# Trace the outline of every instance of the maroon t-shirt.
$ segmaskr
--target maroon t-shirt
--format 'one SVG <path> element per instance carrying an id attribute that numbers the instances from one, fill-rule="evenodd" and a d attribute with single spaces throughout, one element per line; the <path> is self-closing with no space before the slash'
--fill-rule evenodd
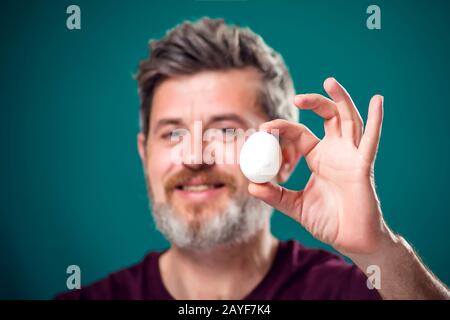
<path id="1" fill-rule="evenodd" d="M 366 284 L 367 276 L 355 266 L 346 262 L 336 255 L 324 250 L 306 248 L 295 240 L 281 241 L 273 263 L 267 274 L 261 281 L 244 299 L 249 300 L 290 299 L 381 299 L 376 289 L 369 290 Z M 163 284 L 158 262 L 161 252 L 151 252 L 140 263 L 112 274 L 106 278 L 86 287 L 57 295 L 55 299 L 139 299 L 172 300 L 173 298 Z"/>

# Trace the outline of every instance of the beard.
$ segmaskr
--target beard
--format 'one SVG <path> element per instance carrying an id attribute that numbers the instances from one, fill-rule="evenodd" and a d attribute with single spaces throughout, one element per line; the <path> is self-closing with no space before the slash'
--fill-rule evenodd
<path id="1" fill-rule="evenodd" d="M 230 245 L 242 243 L 247 241 L 254 236 L 262 229 L 272 213 L 272 208 L 260 200 L 251 197 L 240 201 L 234 199 L 230 200 L 229 204 L 222 210 L 202 219 L 202 221 L 187 221 L 168 204 L 156 204 L 152 205 L 152 214 L 156 224 L 157 229 L 164 235 L 167 240 L 181 248 L 187 249 L 206 250 L 211 249 L 219 245 Z"/>
<path id="2" fill-rule="evenodd" d="M 220 207 L 209 206 L 212 211 L 207 214 L 194 214 L 195 219 L 189 219 L 187 214 L 180 212 L 183 208 L 179 208 L 169 203 L 160 203 L 154 202 L 150 186 L 150 182 L 147 176 L 147 188 L 148 186 L 151 205 L 151 212 L 157 228 L 168 241 L 180 248 L 194 250 L 208 250 L 220 245 L 232 245 L 245 242 L 254 237 L 269 221 L 273 209 L 264 202 L 249 195 L 238 197 L 236 191 L 229 194 L 229 200 L 224 206 Z M 197 206 L 187 206 L 195 211 L 203 209 Z M 222 180 L 232 182 L 232 178 L 221 176 Z M 175 183 L 170 183 L 166 190 L 168 192 Z M 230 182 L 230 189 L 236 190 L 235 185 Z M 205 210 L 208 206 L 205 202 L 204 208 Z"/>

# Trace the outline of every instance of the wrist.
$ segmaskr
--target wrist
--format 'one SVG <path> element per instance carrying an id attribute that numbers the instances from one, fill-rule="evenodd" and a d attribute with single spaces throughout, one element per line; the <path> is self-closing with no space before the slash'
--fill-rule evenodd
<path id="1" fill-rule="evenodd" d="M 420 260 L 415 253 L 413 249 L 406 240 L 402 237 L 389 232 L 380 242 L 376 250 L 369 254 L 352 254 L 348 256 L 369 279 L 374 275 L 374 270 L 378 270 L 378 282 L 379 288 L 377 288 L 384 299 L 450 299 L 450 292 L 426 267 Z"/>
<path id="2" fill-rule="evenodd" d="M 368 266 L 375 265 L 381 266 L 388 264 L 392 264 L 399 260 L 403 256 L 411 252 L 411 248 L 404 238 L 399 235 L 394 234 L 386 225 L 380 236 L 377 244 L 372 252 L 368 253 L 362 253 L 348 254 L 347 257 L 351 259 L 359 268 L 365 272 Z"/>

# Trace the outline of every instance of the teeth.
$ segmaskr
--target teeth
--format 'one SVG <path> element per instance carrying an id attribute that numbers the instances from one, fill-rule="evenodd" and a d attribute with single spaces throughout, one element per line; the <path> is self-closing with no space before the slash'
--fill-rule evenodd
<path id="1" fill-rule="evenodd" d="M 212 184 L 203 184 L 201 185 L 186 185 L 182 186 L 182 190 L 190 191 L 195 192 L 201 192 L 210 189 L 214 188 L 214 185 Z"/>

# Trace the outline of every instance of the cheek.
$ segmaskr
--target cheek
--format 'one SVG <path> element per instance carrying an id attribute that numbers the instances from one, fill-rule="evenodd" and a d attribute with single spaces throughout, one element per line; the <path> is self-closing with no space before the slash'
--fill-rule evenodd
<path id="1" fill-rule="evenodd" d="M 248 193 L 248 186 L 249 182 L 246 177 L 245 177 L 241 171 L 239 164 L 223 164 L 219 165 L 216 165 L 218 171 L 222 172 L 231 176 L 234 178 L 235 186 L 236 188 L 235 192 L 238 197 L 249 194 Z"/>
<path id="2" fill-rule="evenodd" d="M 165 196 L 164 187 L 164 179 L 165 173 L 169 171 L 172 165 L 170 149 L 154 146 L 153 146 L 148 149 L 149 158 L 148 156 L 147 161 L 146 167 L 150 185 L 155 201 L 163 201 Z"/>
<path id="3" fill-rule="evenodd" d="M 209 143 L 204 153 L 204 161 L 208 163 L 209 160 L 213 159 L 215 164 L 219 170 L 233 176 L 235 180 L 240 193 L 248 193 L 247 189 L 249 182 L 242 172 L 240 168 L 239 160 L 240 150 L 242 146 L 245 141 L 238 139 L 232 142 L 223 143 L 222 141 L 213 142 Z"/>
<path id="4" fill-rule="evenodd" d="M 226 142 L 220 140 L 208 142 L 206 147 L 203 153 L 203 159 L 205 163 L 214 163 L 219 165 L 223 164 L 230 165 L 236 165 L 239 170 L 239 156 L 244 140 L 240 139 L 236 139 Z"/>

